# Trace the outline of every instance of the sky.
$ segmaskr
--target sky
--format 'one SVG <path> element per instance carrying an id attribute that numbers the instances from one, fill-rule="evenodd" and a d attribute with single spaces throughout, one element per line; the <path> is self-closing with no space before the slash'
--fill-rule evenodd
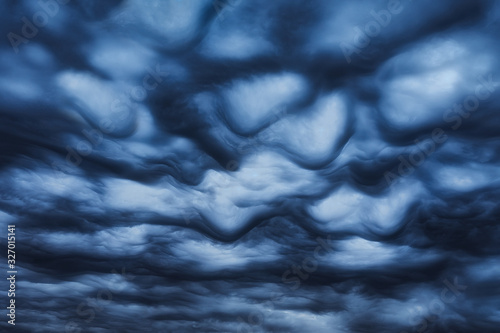
<path id="1" fill-rule="evenodd" d="M 500 84 L 500 2 L 491 0 L 267 0 L 22 0 L 0 2 L 0 118 L 0 216 L 2 256 L 2 332 L 177 332 L 454 333 L 497 332 L 500 325 L 500 206 Z M 15 225 L 16 278 L 15 325 L 9 323 L 8 238 L 8 225 Z"/>

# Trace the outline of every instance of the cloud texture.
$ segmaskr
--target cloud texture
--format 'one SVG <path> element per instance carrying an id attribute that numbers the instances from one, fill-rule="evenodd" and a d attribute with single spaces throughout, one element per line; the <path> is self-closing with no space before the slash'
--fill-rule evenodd
<path id="1" fill-rule="evenodd" d="M 500 226 L 500 165 L 500 100 L 499 31 L 500 3 L 496 1 L 418 0 L 385 1 L 195 0 L 43 0 L 1 2 L 3 43 L 0 48 L 0 219 L 2 230 L 16 224 L 17 263 L 16 328 L 19 332 L 359 332 L 497 332 L 500 325 Z M 1 329 L 12 330 L 4 315 Z"/>

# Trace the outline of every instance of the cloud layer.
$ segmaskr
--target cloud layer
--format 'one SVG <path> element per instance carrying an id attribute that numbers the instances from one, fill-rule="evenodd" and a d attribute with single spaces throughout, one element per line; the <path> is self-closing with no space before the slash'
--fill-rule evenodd
<path id="1" fill-rule="evenodd" d="M 292 1 L 194 0 L 110 1 L 44 0 L 1 2 L 3 40 L 0 67 L 0 221 L 3 229 L 16 224 L 17 265 L 16 330 L 33 332 L 496 332 L 500 324 L 499 246 L 500 120 L 499 3 L 495 1 L 410 1 Z M 12 330 L 4 318 L 0 326 Z"/>

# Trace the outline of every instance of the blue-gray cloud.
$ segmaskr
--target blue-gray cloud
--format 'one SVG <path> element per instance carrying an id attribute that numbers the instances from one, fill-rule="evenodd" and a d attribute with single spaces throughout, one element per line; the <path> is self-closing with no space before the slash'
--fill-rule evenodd
<path id="1" fill-rule="evenodd" d="M 496 332 L 500 324 L 498 270 L 500 143 L 498 40 L 499 3 L 494 1 L 436 1 L 424 0 L 356 1 L 166 0 L 138 1 L 26 0 L 0 3 L 4 41 L 0 48 L 0 180 L 0 219 L 2 228 L 15 223 L 17 260 L 16 330 L 32 332 Z M 12 330 L 5 317 L 0 324 L 4 330 Z"/>

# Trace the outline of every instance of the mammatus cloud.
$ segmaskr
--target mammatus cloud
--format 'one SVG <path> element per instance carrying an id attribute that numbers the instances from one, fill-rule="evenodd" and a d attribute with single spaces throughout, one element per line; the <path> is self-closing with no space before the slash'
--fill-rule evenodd
<path id="1" fill-rule="evenodd" d="M 8 249 L 8 225 L 16 225 L 15 328 L 6 315 L 0 324 L 4 331 L 37 332 L 452 332 L 497 332 L 500 326 L 498 220 L 500 169 L 498 31 L 500 4 L 493 0 L 467 1 L 394 0 L 384 1 L 292 1 L 194 0 L 134 1 L 29 0 L 0 3 L 4 41 L 0 48 L 0 160 L 0 215 L 3 249 Z M 13 281 L 4 280 L 4 293 Z"/>

